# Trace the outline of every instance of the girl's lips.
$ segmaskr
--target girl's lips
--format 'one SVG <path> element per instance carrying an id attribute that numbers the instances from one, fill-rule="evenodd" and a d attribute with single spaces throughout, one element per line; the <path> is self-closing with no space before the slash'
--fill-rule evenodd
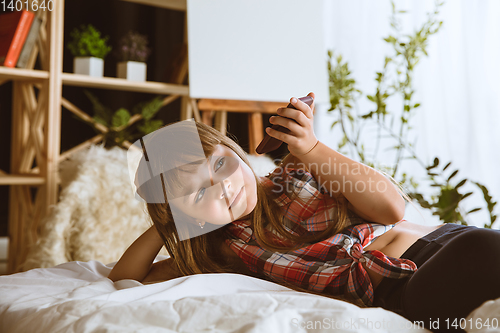
<path id="1" fill-rule="evenodd" d="M 242 195 L 243 190 L 244 186 L 242 186 L 232 202 L 229 207 L 230 208 L 239 201 Z"/>

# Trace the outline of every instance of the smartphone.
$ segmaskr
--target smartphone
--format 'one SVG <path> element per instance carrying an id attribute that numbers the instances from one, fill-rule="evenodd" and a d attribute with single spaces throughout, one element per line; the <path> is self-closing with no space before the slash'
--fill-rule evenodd
<path id="1" fill-rule="evenodd" d="M 266 131 L 264 138 L 256 149 L 257 154 L 262 154 L 270 152 L 275 150 L 279 148 L 283 142 L 282 141 L 270 136 Z M 278 125 L 273 125 L 271 128 L 282 132 L 287 134 L 291 132 L 286 128 L 282 126 Z M 309 106 L 311 106 L 314 100 L 309 96 L 298 98 Z M 287 108 L 291 108 L 296 109 L 291 103 L 287 105 Z"/>

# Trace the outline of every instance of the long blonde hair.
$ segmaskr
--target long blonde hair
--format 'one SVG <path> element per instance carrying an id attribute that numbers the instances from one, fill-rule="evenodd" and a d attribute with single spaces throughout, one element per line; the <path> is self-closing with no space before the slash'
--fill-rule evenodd
<path id="1" fill-rule="evenodd" d="M 199 236 L 180 241 L 179 232 L 189 232 L 189 230 L 181 231 L 176 228 L 169 203 L 165 198 L 166 203 L 147 203 L 147 210 L 159 234 L 162 238 L 169 254 L 173 259 L 180 274 L 187 275 L 201 273 L 234 272 L 220 252 L 222 242 L 233 237 L 228 231 L 226 226 Z M 257 187 L 257 203 L 254 209 L 247 217 L 250 221 L 253 232 L 258 242 L 265 248 L 272 251 L 287 251 L 299 248 L 302 244 L 321 240 L 339 232 L 348 225 L 346 201 L 339 200 L 337 222 L 319 234 L 303 236 L 294 235 L 287 231 L 283 224 L 283 215 L 275 200 L 279 193 L 264 185 L 254 171 Z M 216 146 L 222 144 L 236 153 L 253 171 L 244 151 L 235 141 L 209 126 L 195 121 L 197 133 L 187 133 L 188 136 L 195 134 L 199 136 L 205 157 L 211 156 Z M 190 166 L 177 168 L 163 175 L 165 183 L 174 184 L 180 184 L 179 171 L 190 172 L 197 163 L 193 162 Z M 171 140 L 182 140 L 182 131 L 189 132 L 189 127 L 177 126 L 178 132 L 171 133 Z M 161 145 L 160 139 L 165 140 L 164 136 L 153 136 L 148 139 L 148 145 Z M 137 174 L 140 175 L 142 170 L 147 168 L 144 157 L 139 164 Z M 179 149 L 185 150 L 179 153 L 189 154 L 190 148 L 183 144 L 179 144 Z M 147 186 L 161 186 L 159 182 L 148 182 Z M 163 188 L 164 192 L 173 191 L 173 188 Z M 147 187 L 142 187 L 141 191 L 148 191 Z M 161 157 L 156 163 L 163 163 Z M 269 231 L 275 235 L 271 237 Z M 297 196 L 296 200 L 301 200 Z"/>

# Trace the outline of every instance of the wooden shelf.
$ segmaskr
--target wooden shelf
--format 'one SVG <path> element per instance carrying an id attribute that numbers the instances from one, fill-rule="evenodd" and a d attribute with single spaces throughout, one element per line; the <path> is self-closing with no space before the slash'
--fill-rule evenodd
<path id="1" fill-rule="evenodd" d="M 50 77 L 48 71 L 36 70 L 29 69 L 13 68 L 8 67 L 0 66 L 0 80 L 14 80 L 35 81 L 39 81 L 46 80 Z"/>
<path id="2" fill-rule="evenodd" d="M 108 89 L 126 91 L 142 92 L 158 94 L 173 94 L 185 96 L 189 96 L 189 87 L 184 85 L 180 85 L 149 81 L 145 82 L 136 82 L 118 78 L 110 77 L 105 77 L 99 78 L 76 74 L 68 73 L 62 73 L 62 80 L 63 84 L 73 86 Z M 48 80 L 49 76 L 48 71 L 13 68 L 0 66 L 0 80 L 32 81 L 34 82 L 39 81 Z"/>
<path id="3" fill-rule="evenodd" d="M 189 96 L 189 88 L 188 86 L 148 81 L 150 82 L 136 82 L 118 78 L 106 77 L 99 78 L 76 74 L 68 73 L 62 73 L 62 81 L 64 85 L 94 88 L 110 89 L 115 90 L 141 92 L 159 94 L 172 94 L 185 96 Z"/>
<path id="4" fill-rule="evenodd" d="M 156 7 L 171 9 L 173 10 L 186 11 L 187 7 L 187 0 L 123 0 L 121 1 L 131 2 L 139 4 L 148 5 Z"/>
<path id="5" fill-rule="evenodd" d="M 9 189 L 9 234 L 10 238 L 8 271 L 12 273 L 20 271 L 32 245 L 36 242 L 42 221 L 54 208 L 58 201 L 60 178 L 58 172 L 60 162 L 76 151 L 102 139 L 104 135 L 100 134 L 62 154 L 60 152 L 62 106 L 74 113 L 79 113 L 78 108 L 62 97 L 63 86 L 72 86 L 144 93 L 160 95 L 168 95 L 161 104 L 166 105 L 174 100 L 181 99 L 181 120 L 190 118 L 197 106 L 189 96 L 189 85 L 182 85 L 187 74 L 187 56 L 181 64 L 173 64 L 176 74 L 174 79 L 175 84 L 159 82 L 136 82 L 113 77 L 105 77 L 99 78 L 63 72 L 64 31 L 65 19 L 64 14 L 65 0 L 53 0 L 53 10 L 39 12 L 42 19 L 39 48 L 35 48 L 30 58 L 29 65 L 32 69 L 38 59 L 43 70 L 0 67 L 0 87 L 4 82 L 12 81 L 12 136 L 11 145 L 10 174 L 0 170 L 0 185 L 12 185 Z M 187 13 L 187 0 L 121 0 L 128 2 L 179 11 Z M 185 25 L 183 35 L 185 48 L 187 44 L 187 28 Z M 36 196 L 32 195 L 30 186 L 36 187 Z M 39 168 L 36 172 L 32 167 L 34 160 Z"/>
<path id="6" fill-rule="evenodd" d="M 45 184 L 45 180 L 44 177 L 33 175 L 19 175 L 5 174 L 1 174 L 0 177 L 0 185 L 41 185 Z"/>

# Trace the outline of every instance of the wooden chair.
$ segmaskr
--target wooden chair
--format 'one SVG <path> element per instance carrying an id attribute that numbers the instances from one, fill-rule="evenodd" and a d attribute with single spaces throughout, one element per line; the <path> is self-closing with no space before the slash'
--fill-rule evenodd
<path id="1" fill-rule="evenodd" d="M 225 135 L 227 126 L 227 112 L 233 112 L 248 113 L 249 150 L 250 154 L 257 155 L 255 151 L 258 145 L 262 140 L 264 136 L 263 121 L 262 114 L 276 114 L 277 109 L 286 106 L 289 102 L 269 102 L 255 101 L 233 100 L 211 99 L 199 99 L 196 106 L 201 113 L 201 118 L 202 122 L 215 128 Z"/>

